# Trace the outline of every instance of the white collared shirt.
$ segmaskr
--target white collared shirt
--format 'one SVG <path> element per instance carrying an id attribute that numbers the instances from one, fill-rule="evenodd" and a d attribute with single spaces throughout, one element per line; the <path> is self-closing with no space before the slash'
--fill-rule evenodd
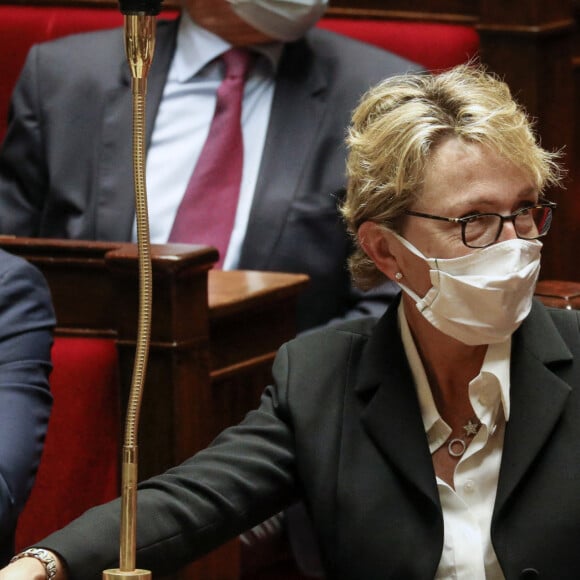
<path id="1" fill-rule="evenodd" d="M 219 37 L 196 25 L 184 10 L 179 26 L 176 49 L 153 130 L 151 143 L 148 151 L 146 172 L 151 242 L 156 243 L 167 243 L 176 213 L 207 136 L 215 108 L 216 92 L 223 77 L 223 64 L 215 59 L 232 46 Z M 251 47 L 259 54 L 245 84 L 242 117 L 244 152 L 243 176 L 234 227 L 224 264 L 224 269 L 236 268 L 245 235 L 266 137 L 275 85 L 275 74 L 283 48 L 281 42 Z M 133 240 L 137 239 L 134 225 Z"/>
<path id="2" fill-rule="evenodd" d="M 502 343 L 489 345 L 479 375 L 469 382 L 469 398 L 481 426 L 478 432 L 457 464 L 454 475 L 455 490 L 439 477 L 437 483 L 444 519 L 444 545 L 435 580 L 503 580 L 504 578 L 491 542 L 490 527 L 498 482 L 505 428 L 510 412 L 510 361 L 511 339 Z M 447 442 L 452 430 L 441 417 L 436 407 L 423 366 L 407 323 L 402 302 L 398 311 L 401 334 L 404 347 L 414 379 L 429 447 L 432 454 Z"/>

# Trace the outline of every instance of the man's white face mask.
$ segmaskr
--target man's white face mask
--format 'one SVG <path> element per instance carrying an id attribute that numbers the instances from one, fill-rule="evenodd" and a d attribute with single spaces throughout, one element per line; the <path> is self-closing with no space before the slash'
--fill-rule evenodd
<path id="1" fill-rule="evenodd" d="M 533 240 L 514 239 L 498 243 L 464 256 L 450 259 L 427 258 L 407 240 L 393 232 L 399 241 L 410 251 L 429 265 L 432 286 L 422 298 L 399 281 L 401 287 L 416 303 L 417 308 L 426 319 L 442 332 L 469 346 L 502 342 L 511 336 L 529 313 L 540 268 L 541 241 Z"/>
<path id="2" fill-rule="evenodd" d="M 236 14 L 246 22 L 264 34 L 276 40 L 287 42 L 296 40 L 305 34 L 322 16 L 328 4 L 328 0 L 227 0 Z"/>

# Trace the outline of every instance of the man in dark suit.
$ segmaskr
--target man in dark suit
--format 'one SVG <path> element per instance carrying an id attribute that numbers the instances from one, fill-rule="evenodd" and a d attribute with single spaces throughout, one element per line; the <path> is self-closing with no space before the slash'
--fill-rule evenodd
<path id="1" fill-rule="evenodd" d="M 52 403 L 48 380 L 51 369 L 50 354 L 55 319 L 48 287 L 40 272 L 26 261 L 0 250 L 0 563 L 7 563 L 14 550 L 14 535 L 18 517 L 24 506 L 32 487 L 41 456 Z"/>
<path id="2" fill-rule="evenodd" d="M 240 17 L 226 0 L 190 0 L 181 22 L 159 22 L 155 56 L 148 82 L 148 187 L 152 242 L 166 243 L 174 214 L 195 160 L 196 145 L 191 141 L 195 126 L 180 137 L 174 134 L 189 118 L 178 111 L 196 112 L 197 105 L 212 108 L 202 93 L 221 71 L 212 58 L 231 45 L 250 45 L 259 54 L 247 85 L 259 95 L 244 115 L 260 114 L 260 119 L 249 119 L 252 134 L 245 137 L 246 163 L 240 205 L 224 268 L 234 268 L 308 273 L 312 280 L 299 305 L 298 328 L 305 329 L 324 324 L 333 319 L 381 312 L 392 296 L 394 286 L 370 295 L 352 289 L 345 263 L 351 247 L 335 207 L 345 182 L 344 132 L 352 110 L 365 89 L 386 76 L 419 68 L 415 64 L 383 51 L 323 30 L 310 30 L 293 42 L 283 42 L 254 28 Z M 8 131 L 0 157 L 0 233 L 25 236 L 127 241 L 133 239 L 134 215 L 131 152 L 131 98 L 122 35 L 116 30 L 66 38 L 32 48 L 14 94 Z M 205 49 L 211 62 L 200 60 L 197 72 L 187 67 Z M 182 91 L 191 90 L 191 104 L 178 98 Z M 193 84 L 179 83 L 193 72 Z M 169 167 L 167 178 L 160 176 Z"/>

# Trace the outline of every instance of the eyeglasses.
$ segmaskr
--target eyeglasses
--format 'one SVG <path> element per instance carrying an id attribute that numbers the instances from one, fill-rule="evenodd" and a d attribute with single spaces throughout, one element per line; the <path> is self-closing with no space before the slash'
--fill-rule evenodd
<path id="1" fill-rule="evenodd" d="M 511 221 L 518 238 L 529 240 L 537 239 L 546 235 L 551 226 L 553 211 L 557 206 L 555 202 L 547 201 L 528 207 L 524 207 L 509 215 L 505 216 L 495 213 L 480 213 L 458 218 L 443 217 L 409 210 L 404 211 L 406 215 L 450 222 L 460 224 L 463 244 L 471 248 L 485 248 L 495 243 L 499 239 L 505 221 Z"/>

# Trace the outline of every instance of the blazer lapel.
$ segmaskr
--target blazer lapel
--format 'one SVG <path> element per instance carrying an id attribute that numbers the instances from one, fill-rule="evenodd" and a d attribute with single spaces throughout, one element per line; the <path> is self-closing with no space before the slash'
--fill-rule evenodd
<path id="1" fill-rule="evenodd" d="M 511 414 L 506 429 L 502 462 L 494 511 L 495 520 L 547 441 L 564 409 L 571 389 L 569 385 L 550 369 L 552 364 L 570 360 L 572 355 L 546 310 L 540 305 L 534 304 L 531 314 L 514 336 L 511 361 Z M 358 395 L 367 403 L 362 415 L 362 420 L 376 445 L 404 478 L 422 492 L 439 510 L 439 501 L 434 472 L 411 374 L 397 327 L 397 304 L 394 303 L 377 325 L 365 349 L 361 362 L 362 372 L 356 387 Z"/>
<path id="2" fill-rule="evenodd" d="M 521 481 L 546 442 L 564 409 L 571 389 L 569 385 L 550 370 L 550 364 L 573 359 L 572 355 L 545 309 L 535 304 L 532 312 L 519 331 L 514 335 L 511 360 L 510 417 L 506 427 L 503 454 L 494 512 L 495 519 Z"/>
<path id="3" fill-rule="evenodd" d="M 323 118 L 326 102 L 327 73 L 317 60 L 313 58 L 311 49 L 306 41 L 302 40 L 286 45 L 279 67 L 271 115 L 265 142 L 265 146 L 246 234 L 241 254 L 239 267 L 261 268 L 266 266 L 287 215 L 313 142 L 318 132 L 316 126 Z"/>
<path id="4" fill-rule="evenodd" d="M 393 304 L 378 324 L 365 350 L 361 363 L 363 374 L 357 386 L 357 393 L 369 401 L 361 417 L 371 438 L 393 466 L 412 485 L 419 489 L 439 509 L 439 499 L 433 466 L 411 372 L 406 361 L 406 355 L 399 335 L 397 317 L 397 305 Z"/>
<path id="5" fill-rule="evenodd" d="M 101 158 L 100 156 L 95 199 L 97 199 L 95 235 L 95 239 L 130 241 L 135 212 L 133 174 L 133 158 L 132 135 L 133 113 L 130 72 L 127 61 L 122 61 L 119 66 L 119 80 L 116 86 L 106 95 L 103 116 Z M 150 143 L 155 120 L 175 47 L 178 21 L 161 21 L 157 28 L 155 53 L 148 77 L 148 86 L 146 102 L 146 143 Z"/>

